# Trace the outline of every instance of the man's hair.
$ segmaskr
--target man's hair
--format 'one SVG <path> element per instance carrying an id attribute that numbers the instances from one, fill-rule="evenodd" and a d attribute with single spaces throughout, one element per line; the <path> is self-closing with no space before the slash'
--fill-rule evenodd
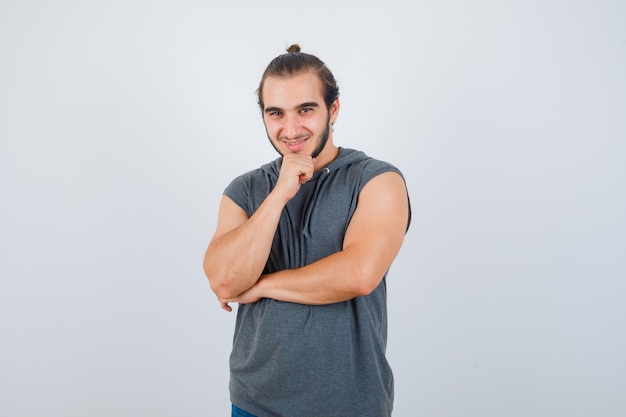
<path id="1" fill-rule="evenodd" d="M 271 61 L 264 72 L 259 86 L 257 90 L 258 102 L 262 112 L 264 108 L 264 103 L 262 95 L 262 91 L 265 80 L 268 76 L 283 77 L 295 76 L 307 71 L 312 71 L 316 73 L 321 81 L 323 86 L 323 94 L 326 107 L 329 108 L 339 95 L 339 89 L 336 81 L 332 73 L 325 64 L 320 59 L 313 55 L 301 52 L 301 47 L 297 44 L 293 44 L 287 48 L 287 53 L 278 56 Z"/>

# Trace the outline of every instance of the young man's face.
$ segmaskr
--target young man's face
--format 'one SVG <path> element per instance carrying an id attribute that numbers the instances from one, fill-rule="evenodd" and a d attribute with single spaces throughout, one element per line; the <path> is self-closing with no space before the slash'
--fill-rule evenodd
<path id="1" fill-rule="evenodd" d="M 332 134 L 331 127 L 337 117 L 339 105 L 337 100 L 327 110 L 323 97 L 323 90 L 321 81 L 315 73 L 308 71 L 291 77 L 279 77 L 269 76 L 264 82 L 262 93 L 264 104 L 263 119 L 270 142 L 281 155 L 288 153 L 297 153 L 316 157 L 328 146 L 334 146 L 329 138 Z"/>

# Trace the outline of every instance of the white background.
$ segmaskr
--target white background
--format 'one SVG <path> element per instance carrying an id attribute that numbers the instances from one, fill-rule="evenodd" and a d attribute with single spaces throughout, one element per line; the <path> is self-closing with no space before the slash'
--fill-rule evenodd
<path id="1" fill-rule="evenodd" d="M 219 309 L 201 268 L 203 253 L 215 226 L 217 205 L 223 188 L 235 176 L 277 157 L 265 136 L 254 93 L 266 64 L 294 41 L 329 64 L 340 85 L 342 106 L 334 141 L 396 164 L 406 175 L 413 206 L 413 224 L 389 276 L 390 327 L 388 353 L 396 376 L 395 417 L 483 417 L 626 416 L 626 221 L 626 7 L 623 1 L 533 1 L 239 2 L 118 0 L 100 1 L 0 1 L 0 415 L 8 417 L 228 416 L 227 364 L 235 316 Z"/>

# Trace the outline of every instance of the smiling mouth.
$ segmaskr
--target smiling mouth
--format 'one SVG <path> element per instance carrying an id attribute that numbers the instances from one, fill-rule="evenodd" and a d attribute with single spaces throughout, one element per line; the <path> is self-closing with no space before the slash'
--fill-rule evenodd
<path id="1" fill-rule="evenodd" d="M 283 139 L 282 141 L 285 145 L 290 151 L 297 151 L 303 148 L 303 147 L 305 143 L 308 139 L 308 137 L 304 137 L 306 138 L 301 138 L 294 140 L 285 140 Z"/>
<path id="2" fill-rule="evenodd" d="M 292 140 L 283 140 L 283 144 L 284 143 L 288 146 L 295 146 L 301 144 L 306 141 L 306 138 L 302 138 L 304 139 Z"/>

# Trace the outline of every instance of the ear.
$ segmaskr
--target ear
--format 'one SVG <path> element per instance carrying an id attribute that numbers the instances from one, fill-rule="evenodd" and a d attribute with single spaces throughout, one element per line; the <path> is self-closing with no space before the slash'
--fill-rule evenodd
<path id="1" fill-rule="evenodd" d="M 330 124 L 334 124 L 338 116 L 340 105 L 340 103 L 339 98 L 336 98 L 334 102 L 331 105 L 329 110 L 330 112 Z"/>

